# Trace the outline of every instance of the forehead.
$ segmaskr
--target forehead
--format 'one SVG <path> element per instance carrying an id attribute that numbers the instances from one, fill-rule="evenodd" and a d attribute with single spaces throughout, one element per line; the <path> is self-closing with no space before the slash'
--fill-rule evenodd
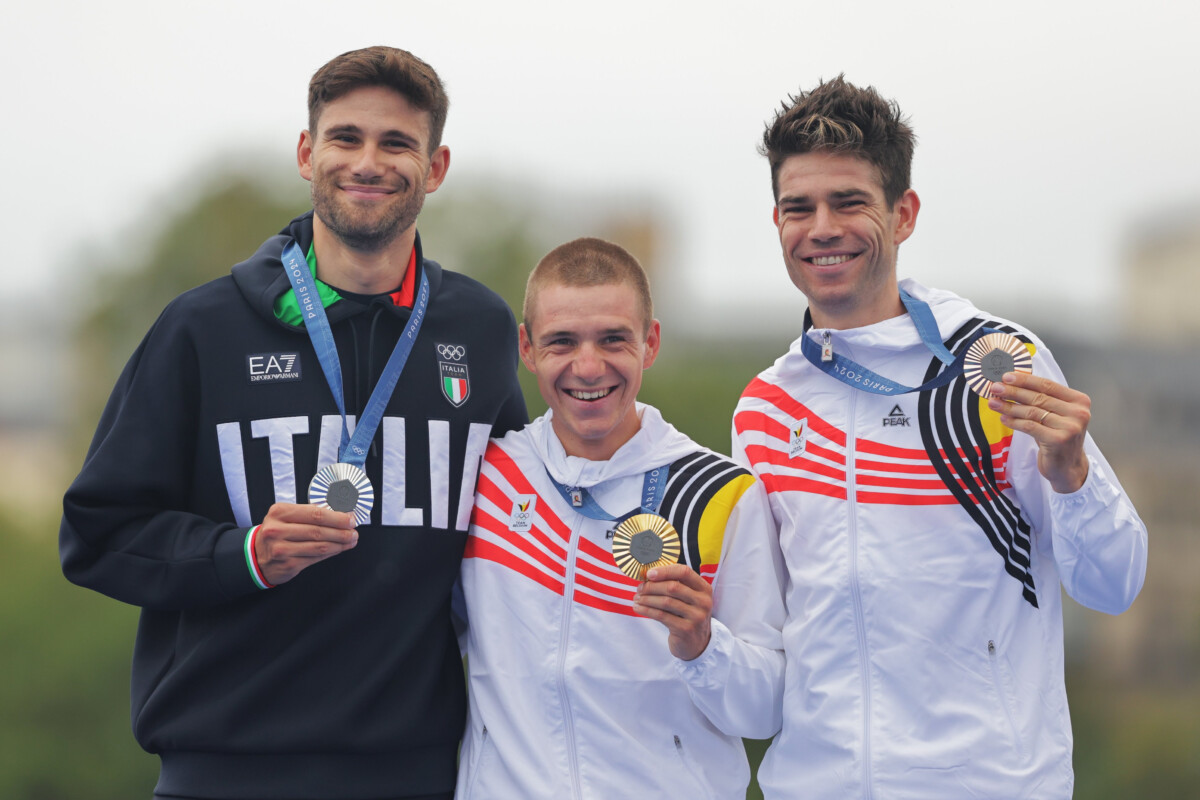
<path id="1" fill-rule="evenodd" d="M 431 121 L 429 112 L 418 108 L 404 95 L 390 88 L 382 86 L 365 86 L 353 90 L 327 103 L 321 108 L 316 124 L 318 134 L 333 127 L 351 127 L 370 132 L 380 132 L 395 130 L 417 138 L 423 143 L 428 141 Z"/>
<path id="2" fill-rule="evenodd" d="M 616 330 L 620 329 L 639 330 L 644 327 L 638 294 L 633 286 L 624 282 L 587 286 L 569 286 L 558 283 L 549 283 L 534 289 L 531 306 L 533 321 L 538 335 L 554 332 L 586 332 L 590 330 Z"/>
<path id="3" fill-rule="evenodd" d="M 827 152 L 813 152 L 789 156 L 781 165 L 778 173 L 779 199 L 822 195 L 835 192 L 855 191 L 883 195 L 883 188 L 879 170 L 869 162 L 857 156 Z"/>

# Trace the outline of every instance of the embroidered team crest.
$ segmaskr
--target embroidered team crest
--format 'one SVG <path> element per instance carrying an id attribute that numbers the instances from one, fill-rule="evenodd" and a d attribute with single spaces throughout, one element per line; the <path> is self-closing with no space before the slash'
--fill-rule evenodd
<path id="1" fill-rule="evenodd" d="M 806 448 L 807 432 L 807 419 L 802 419 L 797 422 L 795 427 L 789 430 L 789 447 L 788 454 L 789 458 L 795 458 L 803 454 Z"/>
<path id="2" fill-rule="evenodd" d="M 435 346 L 439 357 L 439 368 L 441 385 L 444 396 L 456 407 L 462 406 L 468 398 L 470 393 L 470 388 L 468 368 L 466 360 L 466 348 L 461 345 L 439 343 Z"/>
<path id="3" fill-rule="evenodd" d="M 508 527 L 511 532 L 527 532 L 531 530 L 533 517 L 535 512 L 537 495 L 517 495 L 514 499 Z"/>

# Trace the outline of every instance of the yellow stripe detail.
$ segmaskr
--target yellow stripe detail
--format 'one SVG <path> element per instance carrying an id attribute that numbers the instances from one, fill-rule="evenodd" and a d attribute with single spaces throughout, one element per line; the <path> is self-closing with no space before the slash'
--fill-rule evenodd
<path id="1" fill-rule="evenodd" d="M 745 492 L 754 482 L 753 475 L 741 474 L 731 480 L 716 493 L 704 509 L 698 527 L 698 539 L 701 564 L 719 565 L 724 534 L 731 511 Z"/>

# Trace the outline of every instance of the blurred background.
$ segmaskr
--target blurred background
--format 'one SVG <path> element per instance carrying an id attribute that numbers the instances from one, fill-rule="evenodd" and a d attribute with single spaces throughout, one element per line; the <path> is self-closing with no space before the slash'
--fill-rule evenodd
<path id="1" fill-rule="evenodd" d="M 783 270 L 772 224 L 768 166 L 755 150 L 763 125 L 787 94 L 839 73 L 897 99 L 920 136 L 912 180 L 923 202 L 917 231 L 901 250 L 900 274 L 968 296 L 984 309 L 1026 323 L 1046 339 L 1072 383 L 1094 398 L 1092 430 L 1151 530 L 1147 585 L 1129 613 L 1113 619 L 1066 601 L 1068 684 L 1075 730 L 1077 798 L 1200 797 L 1200 537 L 1200 319 L 1192 291 L 1200 290 L 1200 159 L 1197 154 L 1200 7 L 1156 0 L 1004 4 L 741 2 L 735 6 L 620 0 L 586 6 L 561 3 L 209 3 L 184 6 L 122 0 L 101 4 L 49 1 L 0 11 L 0 66 L 8 79 L 0 149 L 6 156 L 0 218 L 7 267 L 0 326 L 0 768 L 0 797 L 33 800 L 149 797 L 157 761 L 137 748 L 129 731 L 128 682 L 137 611 L 66 583 L 58 569 L 56 533 L 62 492 L 77 471 L 102 405 L 120 368 L 163 305 L 182 290 L 225 273 L 309 203 L 293 161 L 311 73 L 339 52 L 380 42 L 405 47 L 433 64 L 449 87 L 451 171 L 418 222 L 429 256 L 489 283 L 519 310 L 525 275 L 546 250 L 577 235 L 597 235 L 625 245 L 649 268 L 664 335 L 663 355 L 646 377 L 642 396 L 693 438 L 727 453 L 730 414 L 743 385 L 798 336 L 804 303 Z M 545 408 L 527 381 L 531 415 Z"/>

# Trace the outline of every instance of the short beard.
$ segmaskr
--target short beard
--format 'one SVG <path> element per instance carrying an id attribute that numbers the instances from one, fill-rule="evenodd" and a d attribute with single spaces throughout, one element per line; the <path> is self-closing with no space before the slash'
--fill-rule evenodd
<path id="1" fill-rule="evenodd" d="M 376 220 L 367 219 L 347 203 L 339 203 L 335 196 L 336 189 L 330 181 L 313 181 L 311 185 L 311 197 L 314 211 L 328 230 L 348 247 L 361 252 L 378 252 L 387 248 L 402 234 L 414 225 L 423 206 L 425 195 L 423 186 L 417 185 L 401 205 L 392 208 Z"/>

